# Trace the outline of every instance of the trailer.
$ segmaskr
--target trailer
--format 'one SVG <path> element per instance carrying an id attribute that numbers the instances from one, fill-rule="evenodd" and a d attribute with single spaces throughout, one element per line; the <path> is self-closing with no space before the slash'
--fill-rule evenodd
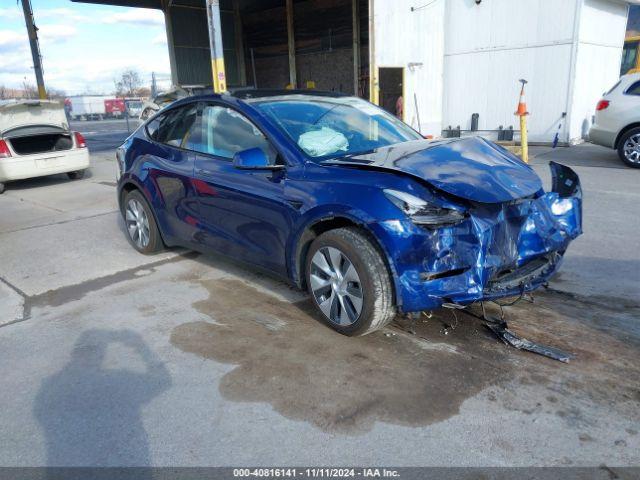
<path id="1" fill-rule="evenodd" d="M 105 110 L 105 116 L 108 118 L 123 118 L 125 114 L 126 110 L 125 100 L 121 98 L 109 98 L 104 100 Z"/>
<path id="2" fill-rule="evenodd" d="M 111 97 L 105 96 L 94 96 L 82 95 L 80 96 L 74 96 L 67 98 L 70 102 L 71 108 L 69 113 L 72 119 L 77 120 L 102 120 L 107 115 L 105 101 L 112 98 Z"/>

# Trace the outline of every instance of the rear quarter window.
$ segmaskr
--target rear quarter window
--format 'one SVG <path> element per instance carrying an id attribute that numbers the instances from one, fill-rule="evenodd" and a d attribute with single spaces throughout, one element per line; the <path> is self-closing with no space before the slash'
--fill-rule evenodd
<path id="1" fill-rule="evenodd" d="M 148 123 L 146 128 L 148 136 L 155 141 L 173 146 L 180 147 L 186 135 L 196 118 L 196 105 L 189 105 L 184 107 L 173 109 L 156 117 Z"/>
<path id="2" fill-rule="evenodd" d="M 640 95 L 640 81 L 637 81 L 631 85 L 625 92 L 626 95 L 636 95 L 636 96 Z"/>

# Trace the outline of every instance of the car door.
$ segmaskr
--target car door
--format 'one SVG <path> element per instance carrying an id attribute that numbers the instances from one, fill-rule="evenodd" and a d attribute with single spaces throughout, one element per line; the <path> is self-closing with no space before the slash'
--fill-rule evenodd
<path id="1" fill-rule="evenodd" d="M 281 161 L 276 151 L 264 134 L 249 119 L 239 112 L 226 106 L 215 104 L 202 104 L 188 147 L 196 151 L 194 179 L 199 204 L 201 235 L 198 240 L 208 247 L 232 256 L 261 266 L 282 275 L 286 275 L 285 246 L 292 223 L 293 208 L 284 198 L 286 183 L 286 169 L 274 170 L 246 170 L 235 168 L 233 164 L 234 153 L 252 148 L 261 148 L 274 164 Z"/>
<path id="2" fill-rule="evenodd" d="M 170 110 L 158 116 L 147 125 L 147 134 L 153 141 L 148 155 L 145 159 L 145 169 L 148 173 L 148 180 L 155 186 L 156 195 L 154 201 L 156 216 L 164 235 L 170 237 L 171 243 L 187 244 L 192 243 L 197 230 L 196 225 L 198 203 L 192 181 L 195 158 L 195 153 L 184 148 L 186 142 L 197 115 L 197 103 L 188 105 Z"/>

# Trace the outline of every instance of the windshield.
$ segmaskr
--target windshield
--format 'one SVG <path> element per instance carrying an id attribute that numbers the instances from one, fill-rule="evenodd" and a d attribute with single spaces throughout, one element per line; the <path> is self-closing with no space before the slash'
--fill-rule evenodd
<path id="1" fill-rule="evenodd" d="M 322 159 L 368 152 L 380 147 L 420 139 L 420 135 L 395 117 L 378 107 L 358 98 L 352 97 L 326 97 L 303 95 L 286 95 L 265 100 L 261 99 L 249 100 L 253 105 L 275 123 L 309 156 L 315 159 Z"/>

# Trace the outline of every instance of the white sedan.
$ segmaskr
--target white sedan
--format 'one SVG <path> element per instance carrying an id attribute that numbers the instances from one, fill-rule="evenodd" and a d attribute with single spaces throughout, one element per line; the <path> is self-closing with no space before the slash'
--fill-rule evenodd
<path id="1" fill-rule="evenodd" d="M 621 160 L 630 167 L 640 168 L 640 73 L 635 73 L 622 76 L 618 82 L 608 91 L 598 103 L 596 107 L 594 122 L 589 132 L 589 140 L 593 143 L 617 150 Z"/>
<path id="2" fill-rule="evenodd" d="M 89 156 L 85 140 L 79 132 L 73 132 L 69 129 L 62 102 L 47 100 L 9 100 L 0 102 L 0 194 L 5 190 L 5 182 L 66 172 L 70 179 L 81 178 L 89 165 Z"/>

